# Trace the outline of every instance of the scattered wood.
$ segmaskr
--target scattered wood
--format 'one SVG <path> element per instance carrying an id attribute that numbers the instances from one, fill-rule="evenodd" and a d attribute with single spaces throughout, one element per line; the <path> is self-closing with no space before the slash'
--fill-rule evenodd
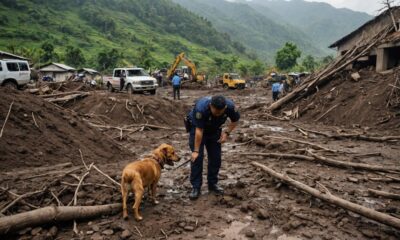
<path id="1" fill-rule="evenodd" d="M 64 92 L 53 94 L 42 95 L 39 97 L 46 98 L 52 98 L 56 97 L 65 96 L 77 94 L 84 94 L 87 92 L 77 91 L 71 91 L 69 92 Z"/>
<path id="2" fill-rule="evenodd" d="M 266 117 L 281 121 L 287 121 L 290 119 L 284 118 L 282 118 L 274 116 L 271 114 L 265 113 L 262 115 L 268 116 Z"/>
<path id="3" fill-rule="evenodd" d="M 16 171 L 7 172 L 3 172 L 2 174 L 7 175 L 13 176 L 13 177 L 17 176 L 30 174 L 34 173 L 47 172 L 52 170 L 55 169 L 59 170 L 63 168 L 70 167 L 72 166 L 72 163 L 70 162 L 66 163 L 56 164 L 55 165 L 43 167 L 36 167 L 32 169 Z"/>
<path id="4" fill-rule="evenodd" d="M 262 170 L 272 176 L 292 186 L 313 196 L 336 206 L 340 207 L 358 214 L 370 219 L 374 220 L 380 223 L 388 225 L 398 229 L 400 229 L 400 219 L 394 217 L 365 207 L 361 205 L 357 204 L 351 202 L 331 194 L 321 192 L 317 190 L 291 178 L 286 175 L 281 174 L 264 165 L 257 162 L 252 162 L 252 165 Z"/>
<path id="5" fill-rule="evenodd" d="M 327 158 L 316 154 L 309 150 L 307 150 L 308 153 L 315 158 L 321 162 L 334 166 L 341 167 L 359 169 L 373 171 L 394 172 L 392 171 L 399 172 L 400 172 L 400 168 L 396 167 L 383 166 L 366 164 L 361 163 L 345 162 Z"/>
<path id="6" fill-rule="evenodd" d="M 302 155 L 298 154 L 291 154 L 269 153 L 239 153 L 240 155 L 245 156 L 260 156 L 278 158 L 295 159 L 322 163 L 327 165 L 336 167 L 341 168 L 350 168 L 366 170 L 372 171 L 393 172 L 400 172 L 400 168 L 365 164 L 359 163 L 345 162 L 327 158 L 315 154 L 309 150 L 306 150 L 311 156 Z"/>
<path id="7" fill-rule="evenodd" d="M 107 185 L 105 184 L 89 183 L 82 183 L 81 186 L 94 186 L 107 188 L 111 188 L 116 189 L 116 187 Z M 61 185 L 62 184 L 67 186 L 76 187 L 79 185 L 77 184 L 61 181 Z"/>
<path id="8" fill-rule="evenodd" d="M 0 138 L 2 137 L 4 129 L 10 114 L 12 107 L 14 103 L 14 101 L 12 101 L 9 107 L 9 110 L 7 114 L 4 122 L 0 132 Z"/>
<path id="9" fill-rule="evenodd" d="M 335 150 L 327 148 L 321 145 L 312 143 L 307 141 L 300 140 L 287 137 L 273 136 L 262 136 L 265 138 L 277 139 L 290 141 L 299 143 L 307 145 L 317 149 L 320 149 L 328 152 L 339 153 L 337 152 L 342 152 L 344 151 Z"/>
<path id="10" fill-rule="evenodd" d="M 71 94 L 63 97 L 57 98 L 46 98 L 47 101 L 53 103 L 63 103 L 68 102 L 72 100 L 74 100 L 85 97 L 90 95 L 91 94 L 87 92 L 83 92 L 81 93 Z"/>
<path id="11" fill-rule="evenodd" d="M 20 197 L 21 196 L 17 194 L 13 192 L 12 192 L 7 189 L 3 187 L 0 187 L 1 190 L 6 192 L 8 195 L 8 196 L 14 200 L 15 200 L 15 199 Z M 22 199 L 20 199 L 19 202 L 23 204 L 28 206 L 33 209 L 37 209 L 40 207 L 31 204 Z M 6 205 L 8 204 L 4 205 L 4 208 Z"/>
<path id="12" fill-rule="evenodd" d="M 15 199 L 1 210 L 0 213 L 2 214 L 6 212 L 6 211 L 17 203 L 21 200 L 28 197 L 32 196 L 36 194 L 41 193 L 44 191 L 45 191 L 45 189 L 41 189 L 43 190 L 40 190 L 33 192 L 26 193 L 22 195 L 21 195 Z"/>
<path id="13" fill-rule="evenodd" d="M 333 134 L 322 132 L 317 131 L 305 128 L 292 123 L 289 123 L 294 127 L 302 129 L 304 131 L 312 133 L 319 135 L 321 135 L 328 138 L 332 138 L 337 140 L 346 139 L 346 138 L 351 139 L 368 141 L 377 142 L 395 142 L 400 140 L 400 136 L 371 136 L 363 134 L 358 133 L 344 134 Z"/>
<path id="14" fill-rule="evenodd" d="M 372 196 L 376 196 L 386 198 L 398 200 L 400 200 L 400 195 L 398 194 L 391 193 L 383 191 L 371 189 L 368 189 L 368 191 Z"/>
<path id="15" fill-rule="evenodd" d="M 329 109 L 323 114 L 314 121 L 317 122 L 327 115 L 327 114 L 339 106 L 341 104 L 337 104 L 335 105 Z"/>
<path id="16" fill-rule="evenodd" d="M 121 185 L 121 184 L 117 182 L 108 175 L 103 172 L 94 165 L 93 164 L 93 168 L 108 179 L 115 184 L 120 187 Z"/>
<path id="17" fill-rule="evenodd" d="M 143 237 L 142 233 L 140 231 L 137 226 L 133 226 L 135 227 L 135 229 L 141 238 L 142 237 Z"/>
<path id="18" fill-rule="evenodd" d="M 84 160 L 83 155 L 81 149 L 78 149 L 80 154 L 81 160 L 85 168 L 85 169 L 89 170 L 89 169 Z"/>
<path id="19" fill-rule="evenodd" d="M 38 125 L 34 116 L 34 114 L 32 111 L 32 116 L 35 126 L 39 129 L 40 129 Z"/>
<path id="20" fill-rule="evenodd" d="M 52 206 L 46 207 L 31 211 L 10 216 L 0 218 L 0 235 L 15 232 L 22 229 L 29 227 L 33 227 L 43 225 L 48 223 L 52 223 L 52 224 L 60 222 L 98 217 L 98 216 L 114 214 L 122 211 L 122 206 L 119 202 L 118 204 L 103 205 L 93 206 L 59 206 L 61 207 Z"/>
<path id="21" fill-rule="evenodd" d="M 372 48 L 383 39 L 393 30 L 393 25 L 385 28 L 369 40 L 364 42 L 363 44 L 356 44 L 352 49 L 348 51 L 343 55 L 339 57 L 325 68 L 319 72 L 305 79 L 301 85 L 285 96 L 272 104 L 266 109 L 271 112 L 272 112 L 280 108 L 289 102 L 297 100 L 310 95 L 313 91 L 318 90 L 319 86 L 323 85 L 327 83 L 332 80 L 334 75 L 344 69 L 349 65 L 361 57 L 365 56 L 369 51 Z"/>
<path id="22" fill-rule="evenodd" d="M 22 180 L 26 180 L 30 179 L 43 177 L 51 175 L 61 174 L 65 174 L 65 175 L 78 170 L 82 168 L 79 165 L 78 167 L 74 167 L 66 170 L 59 170 L 51 171 L 44 173 L 31 176 L 25 176 L 21 177 Z"/>
<path id="23" fill-rule="evenodd" d="M 136 123 L 137 119 L 135 115 L 132 110 L 128 107 L 128 100 L 126 100 L 125 107 L 127 111 L 131 114 L 132 118 Z"/>

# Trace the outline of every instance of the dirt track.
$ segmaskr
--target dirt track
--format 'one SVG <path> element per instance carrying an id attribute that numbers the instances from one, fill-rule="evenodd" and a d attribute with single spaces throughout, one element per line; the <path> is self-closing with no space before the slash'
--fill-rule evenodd
<path id="1" fill-rule="evenodd" d="M 66 116 L 67 126 L 70 114 L 76 117 L 77 126 L 83 125 L 79 135 L 70 135 L 72 129 L 66 129 L 63 135 L 78 139 L 78 145 L 68 144 L 57 147 L 65 150 L 64 158 L 56 163 L 72 162 L 74 166 L 82 166 L 77 146 L 88 145 L 87 129 L 93 129 L 97 141 L 110 148 L 112 158 L 106 154 L 91 155 L 105 149 L 101 144 L 91 152 L 83 151 L 83 157 L 88 164 L 92 162 L 117 181 L 125 164 L 147 154 L 158 145 L 164 142 L 174 145 L 183 159 L 189 158 L 188 137 L 182 127 L 181 120 L 196 98 L 207 95 L 222 94 L 232 98 L 237 104 L 242 114 L 241 124 L 230 141 L 223 146 L 223 162 L 220 174 L 220 182 L 227 192 L 223 198 L 208 194 L 205 187 L 199 201 L 192 202 L 187 198 L 191 187 L 188 180 L 189 170 L 188 166 L 175 170 L 168 169 L 164 170 L 159 188 L 160 205 L 154 206 L 145 201 L 142 207 L 144 220 L 138 224 L 131 216 L 129 221 L 123 221 L 120 214 L 78 223 L 81 236 L 74 236 L 71 223 L 56 225 L 58 232 L 50 238 L 51 225 L 22 231 L 6 237 L 12 239 L 41 239 L 48 235 L 50 239 L 120 239 L 122 234 L 130 235 L 129 239 L 163 239 L 167 233 L 169 239 L 347 239 L 400 239 L 400 231 L 367 219 L 358 215 L 325 203 L 284 184 L 262 173 L 250 164 L 254 160 L 267 165 L 279 172 L 285 172 L 291 177 L 318 189 L 322 184 L 333 194 L 358 204 L 400 217 L 400 200 L 381 199 L 368 195 L 368 188 L 396 193 L 400 191 L 399 182 L 386 176 L 398 177 L 399 174 L 380 174 L 363 170 L 344 169 L 293 159 L 241 156 L 240 153 L 251 153 L 264 152 L 304 154 L 304 149 L 310 146 L 285 140 L 271 139 L 266 136 L 282 136 L 311 142 L 339 152 L 315 151 L 320 155 L 347 162 L 355 162 L 389 166 L 397 166 L 400 153 L 400 142 L 373 142 L 350 139 L 337 140 L 313 134 L 307 136 L 289 123 L 299 124 L 306 129 L 334 133 L 338 132 L 345 133 L 366 131 L 363 125 L 352 129 L 334 126 L 319 125 L 309 120 L 292 122 L 268 120 L 254 104 L 267 104 L 271 97 L 268 90 L 225 91 L 221 89 L 207 90 L 183 90 L 181 102 L 172 102 L 170 90 L 160 89 L 156 97 L 140 95 L 130 96 L 120 93 L 112 94 L 101 91 L 94 92 L 87 98 L 68 105 L 68 110 L 61 110 Z M 60 173 L 45 176 L 35 167 L 53 165 L 48 159 L 54 159 L 51 153 L 42 158 L 36 158 L 34 153 L 9 152 L 27 144 L 21 140 L 14 142 L 8 137 L 33 134 L 23 130 L 33 127 L 35 123 L 9 131 L 15 127 L 12 122 L 6 126 L 5 135 L 0 139 L 1 153 L 12 158 L 1 158 L 1 187 L 8 187 L 11 192 L 21 194 L 34 191 L 51 182 L 47 191 L 26 199 L 31 205 L 39 207 L 57 203 L 51 193 L 56 194 L 63 205 L 67 205 L 73 197 L 78 178 L 84 173 L 83 167 L 66 176 L 59 176 Z M 102 185 L 84 185 L 78 196 L 78 205 L 94 205 L 121 202 L 119 189 L 97 172 L 93 171 L 83 182 Z M 32 206 L 21 203 L 9 209 L 5 215 L 31 210 Z M 11 98 L 6 101 L 2 100 L 1 117 L 3 123 Z M 382 135 L 400 135 L 398 129 L 368 133 Z M 12 200 L 3 192 L 0 196 L 0 208 Z M 33 165 L 13 164 L 24 154 L 23 162 L 36 161 Z M 129 124 L 135 131 L 122 131 L 104 126 L 112 126 L 126 129 Z M 20 121 L 18 112 L 12 112 L 10 120 Z M 147 123 L 172 129 L 158 129 L 144 126 Z M 46 105 L 56 115 L 60 109 Z M 42 117 L 43 124 L 56 120 Z M 52 144 L 48 143 L 39 150 L 45 150 Z M 22 173 L 15 177 L 15 171 Z M 70 157 L 67 152 L 75 152 Z M 35 178 L 25 179 L 36 174 Z M 116 150 L 118 144 L 122 150 Z M 363 155 L 371 152 L 371 156 Z"/>

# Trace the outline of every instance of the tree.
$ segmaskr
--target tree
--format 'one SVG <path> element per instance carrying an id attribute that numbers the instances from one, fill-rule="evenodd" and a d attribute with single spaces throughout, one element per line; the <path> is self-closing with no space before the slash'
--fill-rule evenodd
<path id="1" fill-rule="evenodd" d="M 331 63 L 332 61 L 333 63 L 334 57 L 331 55 L 327 55 L 329 56 L 324 57 L 321 62 L 323 66 L 324 65 L 325 66 Z"/>
<path id="2" fill-rule="evenodd" d="M 155 61 L 151 54 L 149 49 L 145 47 L 143 47 L 139 49 L 139 53 L 138 58 L 139 56 L 139 62 L 142 68 L 148 69 L 154 65 L 154 61 Z"/>
<path id="3" fill-rule="evenodd" d="M 284 70 L 288 70 L 295 66 L 297 63 L 297 59 L 301 56 L 301 52 L 294 43 L 287 42 L 281 49 L 277 51 L 276 58 L 275 57 L 276 64 L 278 68 Z"/>
<path id="4" fill-rule="evenodd" d="M 256 76 L 262 74 L 265 69 L 265 67 L 263 63 L 261 61 L 257 60 L 251 67 L 251 72 Z"/>
<path id="5" fill-rule="evenodd" d="M 111 49 L 108 51 L 109 50 L 104 50 L 98 53 L 98 57 L 97 58 L 99 70 L 101 70 L 102 71 L 111 69 L 115 67 L 122 55 L 117 49 Z"/>
<path id="6" fill-rule="evenodd" d="M 243 64 L 240 64 L 239 66 L 239 70 L 241 74 L 241 75 L 246 76 L 247 76 L 249 71 L 249 67 Z"/>
<path id="7" fill-rule="evenodd" d="M 304 68 L 308 71 L 313 72 L 315 69 L 317 65 L 317 63 L 314 58 L 313 56 L 309 55 L 307 55 L 303 61 L 302 64 Z"/>
<path id="8" fill-rule="evenodd" d="M 66 50 L 65 59 L 66 64 L 71 65 L 76 67 L 80 66 L 84 66 L 82 65 L 85 64 L 86 60 L 81 50 L 78 48 L 73 47 L 69 46 Z"/>
<path id="9" fill-rule="evenodd" d="M 45 42 L 41 45 L 41 49 L 43 50 L 43 55 L 41 57 L 41 62 L 45 63 L 48 62 L 53 61 L 51 60 L 55 59 L 54 46 L 49 42 Z"/>

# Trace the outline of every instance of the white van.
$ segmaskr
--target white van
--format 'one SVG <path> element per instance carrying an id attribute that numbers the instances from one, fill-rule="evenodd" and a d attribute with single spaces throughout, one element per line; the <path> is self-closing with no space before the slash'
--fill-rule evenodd
<path id="1" fill-rule="evenodd" d="M 31 77 L 31 73 L 28 62 L 23 60 L 10 60 L 6 59 L 4 60 L 0 60 L 0 85 L 3 86 L 15 88 L 18 88 L 25 85 L 29 82 Z"/>

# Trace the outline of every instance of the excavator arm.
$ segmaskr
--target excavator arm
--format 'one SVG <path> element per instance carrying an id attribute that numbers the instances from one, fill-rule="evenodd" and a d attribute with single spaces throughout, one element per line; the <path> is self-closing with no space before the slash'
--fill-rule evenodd
<path id="1" fill-rule="evenodd" d="M 183 52 L 178 55 L 177 56 L 173 64 L 169 69 L 167 72 L 167 78 L 170 79 L 173 75 L 177 68 L 180 62 L 183 61 L 191 70 L 191 74 L 193 78 L 194 81 L 200 80 L 204 80 L 203 76 L 197 76 L 197 69 L 194 63 L 185 57 L 185 53 Z"/>
<path id="2" fill-rule="evenodd" d="M 184 53 L 180 53 L 176 58 L 172 66 L 168 69 L 167 74 L 167 79 L 170 79 L 174 73 L 179 64 L 185 56 L 185 54 Z"/>

